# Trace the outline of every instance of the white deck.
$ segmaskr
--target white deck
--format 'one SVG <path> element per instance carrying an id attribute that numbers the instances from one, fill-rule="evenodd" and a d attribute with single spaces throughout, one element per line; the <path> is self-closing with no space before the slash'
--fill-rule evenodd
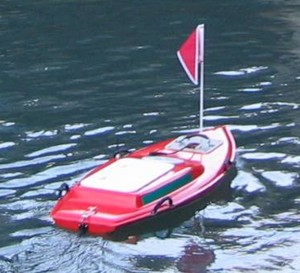
<path id="1" fill-rule="evenodd" d="M 100 189 L 116 191 L 121 192 L 132 192 L 136 191 L 145 186 L 149 183 L 160 177 L 165 174 L 172 169 L 174 165 L 170 163 L 155 160 L 147 159 L 123 158 L 118 160 L 107 167 L 86 178 L 81 181 L 81 185 L 88 187 Z"/>

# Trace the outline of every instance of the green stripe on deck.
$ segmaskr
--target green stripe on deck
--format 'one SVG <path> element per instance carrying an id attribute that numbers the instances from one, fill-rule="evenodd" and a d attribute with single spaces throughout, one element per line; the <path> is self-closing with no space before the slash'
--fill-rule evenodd
<path id="1" fill-rule="evenodd" d="M 144 205 L 150 203 L 155 200 L 160 198 L 182 187 L 187 184 L 193 180 L 193 178 L 191 174 L 187 174 L 162 187 L 153 192 L 149 193 L 142 197 L 142 200 Z"/>

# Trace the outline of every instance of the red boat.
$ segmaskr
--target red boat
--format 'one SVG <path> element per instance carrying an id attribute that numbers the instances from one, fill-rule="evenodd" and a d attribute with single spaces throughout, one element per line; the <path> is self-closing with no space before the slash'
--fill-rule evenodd
<path id="1" fill-rule="evenodd" d="M 185 205 L 208 194 L 216 187 L 233 166 L 235 155 L 235 142 L 231 133 L 227 127 L 223 126 L 217 128 L 207 129 L 197 133 L 182 135 L 176 138 L 157 143 L 125 155 L 118 155 L 90 172 L 79 182 L 69 189 L 65 184 L 59 191 L 62 196 L 52 211 L 51 215 L 56 225 L 67 230 L 85 232 L 102 235 L 112 233 L 120 228 L 158 215 Z"/>
<path id="2" fill-rule="evenodd" d="M 201 63 L 200 84 L 200 128 L 198 132 L 181 136 L 154 144 L 131 153 L 118 155 L 104 164 L 93 170 L 71 188 L 64 183 L 59 190 L 60 199 L 52 211 L 51 216 L 57 226 L 73 231 L 87 232 L 91 234 L 108 234 L 113 233 L 121 228 L 154 219 L 161 215 L 169 214 L 198 200 L 207 198 L 224 179 L 233 168 L 235 156 L 235 141 L 229 129 L 225 126 L 203 130 L 203 69 L 204 47 L 204 26 L 200 24 L 185 42 L 178 52 L 179 59 L 192 82 L 198 85 L 198 75 L 199 63 Z"/>

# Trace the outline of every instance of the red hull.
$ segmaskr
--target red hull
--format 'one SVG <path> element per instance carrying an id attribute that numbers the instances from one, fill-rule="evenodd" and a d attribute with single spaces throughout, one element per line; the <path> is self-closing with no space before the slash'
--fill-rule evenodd
<path id="1" fill-rule="evenodd" d="M 57 226 L 72 231 L 82 230 L 92 234 L 104 235 L 113 232 L 122 227 L 139 222 L 159 214 L 167 212 L 191 202 L 208 194 L 216 187 L 232 166 L 235 158 L 235 142 L 231 133 L 226 126 L 211 129 L 207 129 L 200 133 L 185 136 L 160 142 L 126 155 L 120 158 L 113 158 L 106 163 L 96 168 L 89 173 L 62 196 L 51 212 L 51 216 Z"/>

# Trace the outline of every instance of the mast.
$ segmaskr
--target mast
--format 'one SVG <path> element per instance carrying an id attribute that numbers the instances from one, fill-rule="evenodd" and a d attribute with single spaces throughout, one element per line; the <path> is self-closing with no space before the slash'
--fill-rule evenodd
<path id="1" fill-rule="evenodd" d="M 203 130 L 203 123 L 204 105 L 204 62 L 201 62 L 200 73 L 200 77 L 199 94 L 199 124 L 200 132 L 204 131 Z"/>
<path id="2" fill-rule="evenodd" d="M 204 25 L 202 24 L 197 27 L 198 33 L 198 37 L 199 45 L 198 50 L 201 52 L 198 52 L 199 56 L 200 68 L 200 76 L 199 95 L 199 124 L 200 132 L 204 131 L 203 130 L 203 125 L 204 105 Z"/>

